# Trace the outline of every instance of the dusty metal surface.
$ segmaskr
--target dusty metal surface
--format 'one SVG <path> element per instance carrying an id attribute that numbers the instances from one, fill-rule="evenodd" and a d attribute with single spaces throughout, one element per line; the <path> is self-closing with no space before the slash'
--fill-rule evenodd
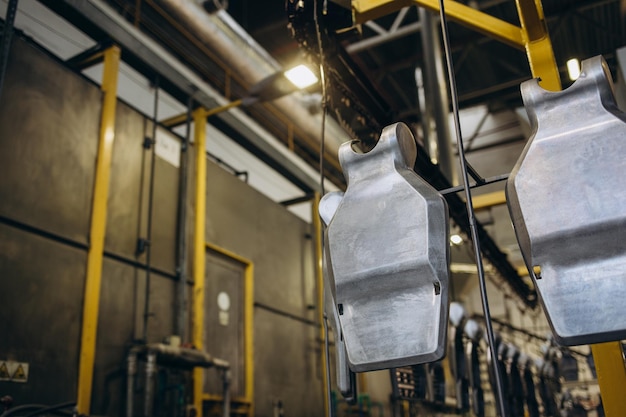
<path id="1" fill-rule="evenodd" d="M 52 404 L 75 398 L 80 330 L 80 317 L 82 302 L 83 280 L 86 262 L 86 252 L 0 224 L 0 300 L 2 304 L 0 350 L 6 357 L 30 364 L 28 383 L 22 384 L 0 381 L 0 392 L 4 395 L 11 395 L 17 404 L 38 402 Z"/>
<path id="2" fill-rule="evenodd" d="M 404 124 L 398 123 L 385 128 L 376 147 L 365 155 L 354 152 L 351 142 L 341 145 L 339 156 L 348 183 L 348 187 L 328 225 L 326 251 L 330 285 L 334 296 L 351 369 L 357 372 L 403 366 L 434 361 L 444 356 L 447 329 L 449 254 L 447 206 L 443 197 L 412 171 L 416 156 L 416 144 L 410 131 Z M 338 194 L 329 194 L 321 201 L 320 210 L 327 219 L 329 210 L 326 204 L 336 207 Z"/>
<path id="3" fill-rule="evenodd" d="M 534 131 L 507 184 L 509 208 L 523 256 L 539 293 L 555 337 L 560 344 L 575 345 L 622 339 L 626 337 L 626 318 L 623 313 L 623 301 L 626 296 L 626 213 L 626 189 L 622 178 L 626 168 L 626 116 L 618 110 L 614 100 L 612 83 L 608 69 L 601 56 L 584 61 L 580 78 L 569 89 L 558 93 L 548 92 L 540 88 L 535 79 L 522 84 L 522 94 Z"/>
<path id="4" fill-rule="evenodd" d="M 101 104 L 101 94 L 98 88 L 85 82 L 66 69 L 59 66 L 46 65 L 48 61 L 42 60 L 43 54 L 20 38 L 14 37 L 4 91 L 0 103 L 0 164 L 3 174 L 0 178 L 0 214 L 72 239 L 87 242 L 97 141 L 85 138 L 97 138 Z"/>

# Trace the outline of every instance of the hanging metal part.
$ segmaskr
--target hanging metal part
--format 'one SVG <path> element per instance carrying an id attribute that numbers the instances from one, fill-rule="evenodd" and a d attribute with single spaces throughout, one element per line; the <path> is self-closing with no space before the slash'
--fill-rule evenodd
<path id="1" fill-rule="evenodd" d="M 462 413 L 469 413 L 470 405 L 469 388 L 468 371 L 467 366 L 468 362 L 465 353 L 464 327 L 467 321 L 467 313 L 461 304 L 454 302 L 450 304 L 450 351 L 449 360 L 452 373 L 455 379 L 456 408 Z"/>
<path id="2" fill-rule="evenodd" d="M 521 88 L 524 101 L 534 132 L 507 183 L 507 201 L 521 251 L 528 269 L 538 291 L 555 337 L 559 344 L 570 345 L 596 343 L 626 338 L 626 317 L 623 313 L 623 301 L 626 296 L 626 241 L 622 238 L 626 233 L 626 188 L 621 178 L 626 169 L 626 116 L 616 108 L 608 67 L 601 56 L 583 61 L 581 77 L 567 90 L 557 93 L 544 91 L 535 79 L 524 83 Z"/>
<path id="3" fill-rule="evenodd" d="M 480 341 L 483 337 L 483 333 L 482 329 L 474 319 L 468 319 L 464 327 L 464 333 L 468 340 L 466 344 L 466 352 L 467 370 L 469 383 L 470 399 L 471 409 L 476 417 L 484 417 L 485 413 L 484 394 L 482 387 L 480 365 L 479 357 L 480 353 Z"/>
<path id="4" fill-rule="evenodd" d="M 339 157 L 348 185 L 345 195 L 330 193 L 320 202 L 320 212 L 326 219 L 336 206 L 327 229 L 326 251 L 330 285 L 336 304 L 350 368 L 357 372 L 410 365 L 435 361 L 444 355 L 447 330 L 449 255 L 447 204 L 441 195 L 413 171 L 416 155 L 416 145 L 412 134 L 406 125 L 399 123 L 384 128 L 376 148 L 365 154 L 355 153 L 351 141 L 340 146 Z"/>

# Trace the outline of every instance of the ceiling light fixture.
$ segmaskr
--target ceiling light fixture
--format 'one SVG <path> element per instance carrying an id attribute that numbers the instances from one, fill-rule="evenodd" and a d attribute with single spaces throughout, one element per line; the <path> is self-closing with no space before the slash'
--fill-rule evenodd
<path id="1" fill-rule="evenodd" d="M 573 58 L 568 60 L 566 66 L 567 64 L 568 73 L 570 80 L 575 81 L 580 75 L 580 62 L 577 58 Z"/>
<path id="2" fill-rule="evenodd" d="M 305 65 L 301 64 L 289 70 L 285 71 L 284 75 L 287 79 L 297 87 L 301 89 L 306 88 L 318 82 L 317 76 Z"/>

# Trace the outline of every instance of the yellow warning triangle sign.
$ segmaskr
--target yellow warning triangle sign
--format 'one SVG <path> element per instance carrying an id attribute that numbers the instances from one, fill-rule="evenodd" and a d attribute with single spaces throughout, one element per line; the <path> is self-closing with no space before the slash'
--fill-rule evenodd
<path id="1" fill-rule="evenodd" d="M 15 371 L 12 377 L 13 380 L 26 380 L 26 375 L 24 371 L 23 366 L 20 364 Z"/>
<path id="2" fill-rule="evenodd" d="M 1 362 L 3 363 L 0 363 L 0 379 L 9 379 L 10 377 L 8 370 L 8 369 L 5 362 Z"/>

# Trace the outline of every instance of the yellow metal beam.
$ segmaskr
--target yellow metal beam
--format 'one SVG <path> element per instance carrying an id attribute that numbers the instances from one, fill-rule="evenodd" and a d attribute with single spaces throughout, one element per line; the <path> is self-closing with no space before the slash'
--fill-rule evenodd
<path id="1" fill-rule="evenodd" d="M 187 122 L 187 114 L 186 112 L 161 120 L 159 123 L 166 127 L 173 128 L 179 126 Z M 214 115 L 230 109 L 241 106 L 243 101 L 240 99 L 228 103 L 222 106 L 217 107 L 209 110 L 202 110 L 204 113 L 204 117 L 207 118 Z"/>
<path id="2" fill-rule="evenodd" d="M 506 197 L 504 191 L 497 191 L 495 192 L 472 196 L 472 201 L 474 210 L 478 210 L 490 208 L 494 206 L 506 204 Z"/>
<path id="3" fill-rule="evenodd" d="M 79 415 L 90 415 L 91 398 L 95 357 L 103 258 L 107 213 L 107 207 L 113 146 L 115 138 L 115 119 L 117 96 L 117 84 L 120 56 L 120 50 L 116 45 L 107 49 L 104 53 L 104 66 L 102 84 L 103 100 L 96 167 L 89 239 L 90 243 L 87 258 L 87 266 L 83 309 L 78 381 L 77 408 Z"/>
<path id="4" fill-rule="evenodd" d="M 194 278 L 193 293 L 193 315 L 192 336 L 193 344 L 196 349 L 203 350 L 204 340 L 204 307 L 205 285 L 205 259 L 206 255 L 205 238 L 206 190 L 206 111 L 201 108 L 193 112 L 194 128 L 194 139 L 196 154 L 196 173 L 195 206 L 194 247 L 194 261 L 193 274 Z M 198 367 L 193 370 L 193 399 L 197 417 L 203 417 L 203 378 L 204 369 Z"/>
<path id="5" fill-rule="evenodd" d="M 605 414 L 608 417 L 621 417 L 626 416 L 626 402 L 624 399 L 624 387 L 626 387 L 626 370 L 621 342 L 613 342 L 591 345 L 595 365 Z"/>
<path id="6" fill-rule="evenodd" d="M 516 0 L 517 9 L 521 24 L 524 44 L 532 75 L 536 78 L 541 78 L 540 84 L 544 89 L 552 91 L 557 91 L 561 90 L 561 85 L 560 76 L 556 62 L 550 38 L 548 33 L 541 2 L 538 0 Z"/>
<path id="7" fill-rule="evenodd" d="M 316 192 L 312 201 L 312 218 L 315 252 L 315 256 L 314 260 L 315 266 L 315 274 L 317 283 L 317 301 L 319 328 L 319 334 L 321 358 L 322 390 L 325 417 L 329 417 L 330 409 L 330 405 L 328 400 L 327 389 L 329 383 L 327 374 L 328 358 L 325 346 L 326 340 L 326 335 L 324 323 L 324 290 L 323 267 L 323 262 L 322 241 L 323 237 L 321 220 L 319 214 L 319 203 L 321 198 L 320 194 Z"/>
<path id="8" fill-rule="evenodd" d="M 446 15 L 451 20 L 519 49 L 525 49 L 521 28 L 473 8 L 452 0 L 445 0 Z M 355 24 L 361 24 L 367 21 L 383 16 L 407 6 L 416 5 L 435 11 L 439 11 L 439 5 L 438 0 L 352 0 L 352 7 Z"/>

